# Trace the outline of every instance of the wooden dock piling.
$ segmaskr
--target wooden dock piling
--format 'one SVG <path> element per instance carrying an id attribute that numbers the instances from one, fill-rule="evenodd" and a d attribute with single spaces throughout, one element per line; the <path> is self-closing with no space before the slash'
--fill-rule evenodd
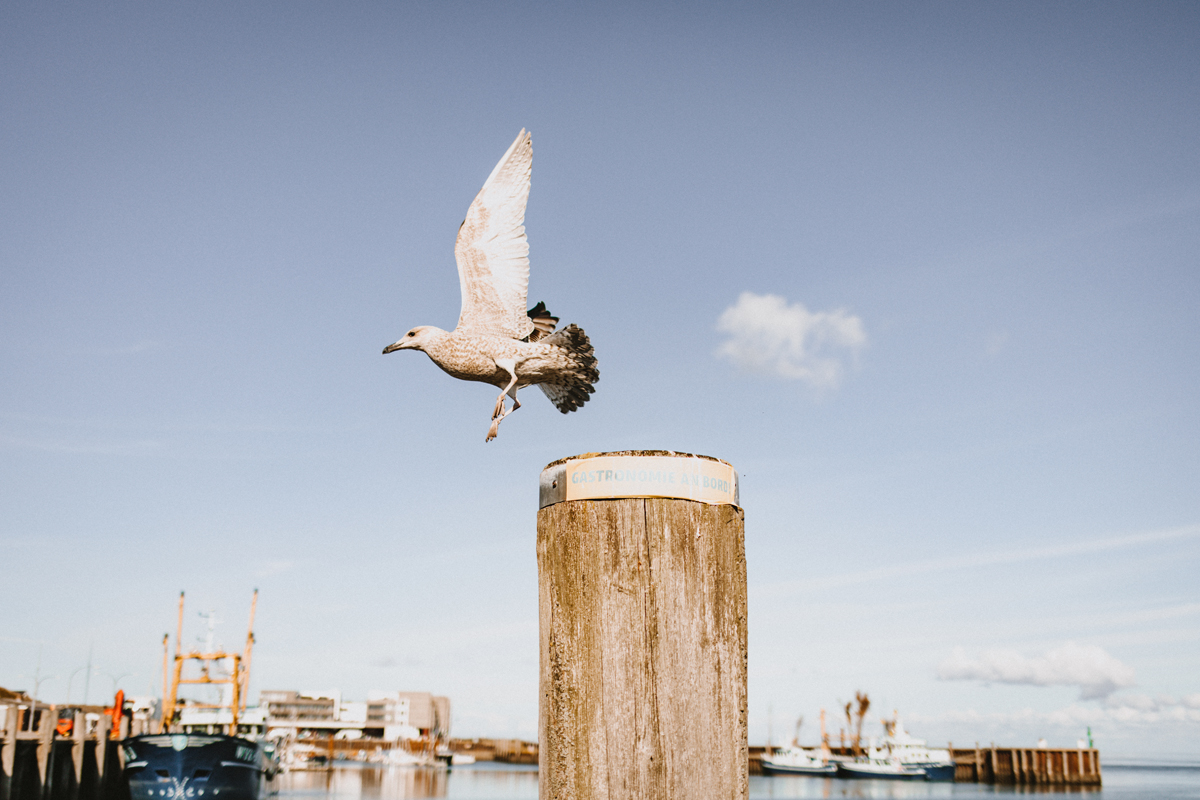
<path id="1" fill-rule="evenodd" d="M 985 751 L 978 748 L 949 750 L 956 761 L 956 781 L 998 784 L 1089 786 L 1102 785 L 1099 751 L 1091 748 L 999 748 L 993 745 Z"/>
<path id="2" fill-rule="evenodd" d="M 644 800 L 745 799 L 748 793 L 746 673 L 747 613 L 743 513 L 738 504 L 736 472 L 727 462 L 661 450 L 584 455 L 552 463 L 543 471 L 538 526 L 540 634 L 539 794 L 542 800 L 604 800 L 634 797 Z"/>
<path id="3" fill-rule="evenodd" d="M 105 708 L 97 706 L 74 707 L 72 731 L 69 735 L 57 736 L 58 706 L 23 699 L 0 705 L 0 800 L 128 800 L 128 793 L 123 780 L 119 749 L 109 748 L 110 720 Z"/>

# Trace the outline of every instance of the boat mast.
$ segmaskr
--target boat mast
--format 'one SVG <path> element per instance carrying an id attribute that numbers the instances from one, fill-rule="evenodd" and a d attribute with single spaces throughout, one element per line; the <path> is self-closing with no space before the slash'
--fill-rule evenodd
<path id="1" fill-rule="evenodd" d="M 206 704 L 192 703 L 192 708 L 218 710 L 230 707 L 231 719 L 228 728 L 229 735 L 236 736 L 238 731 L 239 712 L 244 703 L 242 687 L 248 685 L 248 667 L 243 667 L 241 654 L 213 650 L 213 614 L 208 614 L 209 630 L 204 652 L 194 649 L 184 654 L 181 643 L 184 602 L 184 593 L 180 592 L 173 675 L 170 682 L 170 691 L 165 693 L 160 733 L 169 733 L 179 704 L 178 691 L 180 684 L 228 684 L 230 688 L 229 703 Z M 209 667 L 210 662 L 228 661 L 232 665 L 227 678 L 215 678 Z M 183 678 L 183 666 L 185 661 L 197 661 L 201 663 L 200 677 Z M 251 612 L 251 629 L 249 633 L 246 654 L 248 658 L 253 638 L 252 629 L 254 609 L 256 605 L 257 593 L 255 589 Z M 166 682 L 166 661 L 164 648 L 164 686 Z"/>
<path id="2" fill-rule="evenodd" d="M 160 727 L 160 733 L 167 733 L 173 720 L 176 706 L 178 686 L 182 661 L 181 650 L 181 641 L 184 606 L 184 594 L 182 590 L 179 597 L 173 677 L 170 683 L 170 690 L 164 692 L 165 696 Z"/>
<path id="3" fill-rule="evenodd" d="M 162 679 L 160 703 L 160 716 L 165 707 L 169 684 L 168 657 L 169 653 L 169 633 L 164 633 L 162 644 Z"/>
<path id="4" fill-rule="evenodd" d="M 259 589 L 255 588 L 253 593 L 248 626 L 248 631 L 242 661 L 242 668 L 240 678 L 241 707 L 244 711 L 247 702 L 252 652 L 252 648 L 255 640 L 253 630 L 258 593 Z"/>

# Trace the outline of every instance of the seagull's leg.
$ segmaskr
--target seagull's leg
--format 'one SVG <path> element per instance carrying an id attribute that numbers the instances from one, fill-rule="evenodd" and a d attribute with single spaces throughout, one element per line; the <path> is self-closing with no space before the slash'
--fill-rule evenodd
<path id="1" fill-rule="evenodd" d="M 496 359 L 495 363 L 510 374 L 511 378 L 498 397 L 491 424 L 485 441 L 490 441 L 496 438 L 500 421 L 519 406 L 516 397 L 516 384 L 518 380 L 516 372 L 516 359 Z M 505 408 L 504 401 L 506 394 L 514 399 L 514 405 L 511 410 Z"/>

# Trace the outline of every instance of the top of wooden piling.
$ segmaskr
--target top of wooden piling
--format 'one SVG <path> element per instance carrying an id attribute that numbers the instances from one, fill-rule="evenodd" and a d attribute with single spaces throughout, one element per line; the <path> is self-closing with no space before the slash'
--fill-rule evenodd
<path id="1" fill-rule="evenodd" d="M 586 453 L 559 459 L 548 464 L 544 469 L 549 469 L 570 461 L 602 457 L 666 457 L 695 458 L 718 462 L 730 466 L 729 462 L 715 457 L 704 455 L 665 450 L 625 450 L 623 451 L 595 452 Z"/>
<path id="2" fill-rule="evenodd" d="M 737 471 L 728 462 L 714 457 L 662 450 L 628 450 L 600 453 L 588 453 L 556 460 L 547 465 L 541 474 L 539 508 L 570 500 L 587 500 L 641 497 L 674 498 L 713 504 L 740 505 Z"/>

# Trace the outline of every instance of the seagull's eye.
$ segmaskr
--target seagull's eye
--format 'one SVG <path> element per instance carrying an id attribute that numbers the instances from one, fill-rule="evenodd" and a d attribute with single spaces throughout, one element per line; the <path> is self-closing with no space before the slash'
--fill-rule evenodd
<path id="1" fill-rule="evenodd" d="M 416 334 L 412 331 L 411 331 L 407 334 L 408 337 L 412 337 Z"/>

